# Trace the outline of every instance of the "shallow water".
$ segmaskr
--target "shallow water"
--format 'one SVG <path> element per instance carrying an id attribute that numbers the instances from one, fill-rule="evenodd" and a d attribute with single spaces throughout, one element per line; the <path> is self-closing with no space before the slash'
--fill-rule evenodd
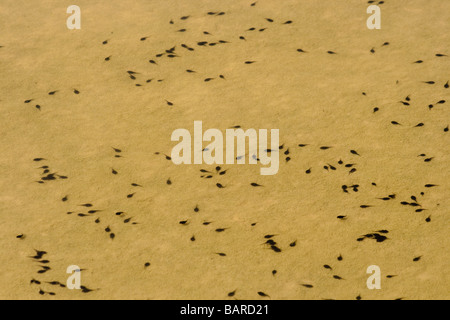
<path id="1" fill-rule="evenodd" d="M 0 299 L 229 299 L 228 293 L 236 290 L 235 299 L 265 299 L 257 294 L 262 291 L 274 299 L 356 299 L 448 299 L 449 162 L 450 134 L 444 130 L 450 123 L 449 98 L 450 57 L 449 42 L 449 1 L 399 0 L 381 3 L 381 30 L 369 30 L 366 26 L 368 1 L 256 1 L 236 1 L 202 0 L 108 1 L 107 5 L 80 0 L 81 30 L 68 30 L 66 4 L 59 1 L 3 1 L 0 5 L 0 109 L 1 154 L 0 205 L 1 218 Z M 280 172 L 271 176 L 260 176 L 260 165 L 207 165 L 176 165 L 165 158 L 176 143 L 169 140 L 173 131 L 181 127 L 192 131 L 194 120 L 202 120 L 204 128 L 280 129 Z M 67 283 L 67 266 L 80 266 L 82 285 L 94 291 L 70 290 L 46 282 Z M 366 269 L 373 264 L 381 268 L 381 290 L 368 290 Z M 48 252 L 40 259 L 33 259 L 35 249 Z M 270 234 L 279 252 L 266 243 Z M 52 268 L 37 274 L 43 264 Z M 41 280 L 41 285 L 30 284 L 31 279 Z M 39 289 L 56 295 L 39 294 Z"/>

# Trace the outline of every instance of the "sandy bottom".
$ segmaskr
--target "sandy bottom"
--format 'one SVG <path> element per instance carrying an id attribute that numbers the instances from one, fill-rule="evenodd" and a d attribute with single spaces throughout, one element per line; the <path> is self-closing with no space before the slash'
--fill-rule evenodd
<path id="1" fill-rule="evenodd" d="M 1 0 L 0 7 L 0 135 L 1 139 L 0 176 L 0 248 L 0 299 L 270 299 L 449 299 L 450 132 L 449 89 L 450 72 L 449 27 L 450 0 L 398 0 L 381 3 L 381 30 L 369 30 L 366 26 L 368 1 L 266 0 L 251 1 L 196 0 L 108 1 L 108 4 L 85 0 L 75 2 L 81 9 L 81 30 L 69 30 L 66 25 L 68 1 Z M 280 129 L 279 173 L 269 176 L 260 175 L 260 165 L 190 165 L 176 165 L 165 157 L 177 143 L 169 140 L 174 129 L 183 128 L 193 131 L 194 120 L 201 120 L 204 128 Z M 69 265 L 80 266 L 83 290 L 64 289 Z M 375 264 L 381 270 L 381 290 L 368 290 L 366 269 Z"/>

